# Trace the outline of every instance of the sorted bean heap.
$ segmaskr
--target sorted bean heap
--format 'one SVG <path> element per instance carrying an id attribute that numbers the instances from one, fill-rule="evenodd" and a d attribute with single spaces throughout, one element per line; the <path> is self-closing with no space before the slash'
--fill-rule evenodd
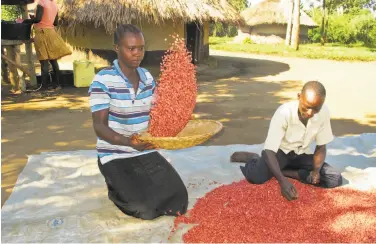
<path id="1" fill-rule="evenodd" d="M 293 242 L 297 243 L 306 242 L 338 243 L 351 242 L 376 243 L 376 191 L 363 192 L 344 188 L 324 189 L 292 181 L 299 193 L 299 200 L 290 202 L 281 197 L 279 185 L 276 180 L 272 180 L 262 185 L 253 185 L 244 180 L 239 182 L 217 188 L 202 198 L 198 200 L 193 209 L 186 214 L 175 219 L 175 229 L 181 224 L 197 224 L 183 236 L 184 242 L 193 243 L 201 242 L 205 243 L 240 242 L 275 242 Z"/>
<path id="2" fill-rule="evenodd" d="M 150 121 L 149 132 L 152 136 L 159 137 L 174 137 L 184 128 L 190 119 L 196 103 L 197 91 L 197 85 L 195 65 L 191 63 L 192 59 L 191 53 L 189 53 L 185 46 L 185 40 L 176 36 L 172 36 L 174 40 L 164 56 L 161 65 L 161 72 L 159 81 L 155 92 L 156 100 L 157 101 L 150 114 L 151 118 Z"/>

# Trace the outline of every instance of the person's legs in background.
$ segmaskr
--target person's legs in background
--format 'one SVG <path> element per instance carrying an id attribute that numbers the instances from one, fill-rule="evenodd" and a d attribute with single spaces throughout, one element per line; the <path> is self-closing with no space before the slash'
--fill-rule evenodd
<path id="1" fill-rule="evenodd" d="M 54 76 L 52 80 L 53 82 L 53 88 L 56 88 L 60 86 L 60 81 L 59 79 L 60 75 L 60 71 L 59 66 L 57 60 L 49 60 L 49 61 L 51 64 L 54 72 Z"/>
<path id="2" fill-rule="evenodd" d="M 49 69 L 49 65 L 48 60 L 40 60 L 41 68 L 41 81 L 42 89 L 48 89 L 49 81 L 50 83 Z"/>

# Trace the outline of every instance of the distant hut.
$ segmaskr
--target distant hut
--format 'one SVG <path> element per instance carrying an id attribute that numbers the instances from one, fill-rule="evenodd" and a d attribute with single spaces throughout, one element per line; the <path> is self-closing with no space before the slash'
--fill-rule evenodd
<path id="1" fill-rule="evenodd" d="M 169 46 L 170 36 L 175 33 L 186 39 L 188 49 L 193 53 L 194 60 L 199 62 L 209 56 L 209 21 L 216 21 L 232 23 L 239 23 L 240 17 L 234 8 L 225 0 L 107 0 L 60 0 L 61 6 L 60 16 L 62 17 L 63 28 L 61 28 L 61 34 L 71 46 L 91 51 L 95 54 L 100 56 L 111 62 L 116 56 L 113 51 L 113 33 L 118 23 L 131 23 L 137 25 L 144 33 L 146 44 L 146 51 L 144 63 L 159 63 L 162 56 Z"/>
<path id="2" fill-rule="evenodd" d="M 244 24 L 239 27 L 238 34 L 234 41 L 236 42 L 240 42 L 248 37 L 255 43 L 278 43 L 283 42 L 286 36 L 287 23 L 291 6 L 287 0 L 265 0 L 242 11 L 240 15 L 244 20 Z M 304 42 L 308 41 L 308 29 L 315 27 L 318 25 L 301 9 L 300 30 L 300 41 Z"/>

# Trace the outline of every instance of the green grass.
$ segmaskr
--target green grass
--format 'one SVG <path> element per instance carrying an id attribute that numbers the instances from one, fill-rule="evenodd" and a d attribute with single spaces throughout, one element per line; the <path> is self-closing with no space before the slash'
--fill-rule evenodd
<path id="1" fill-rule="evenodd" d="M 209 41 L 211 49 L 235 52 L 239 52 L 259 54 L 272 55 L 290 57 L 297 57 L 313 59 L 325 59 L 343 61 L 347 60 L 356 61 L 376 61 L 376 48 L 372 48 L 364 47 L 359 44 L 346 46 L 339 44 L 325 44 L 325 46 L 321 46 L 320 44 L 300 44 L 298 52 L 281 44 L 276 45 L 270 44 L 240 44 L 230 43 L 234 38 L 224 37 L 210 37 Z"/>

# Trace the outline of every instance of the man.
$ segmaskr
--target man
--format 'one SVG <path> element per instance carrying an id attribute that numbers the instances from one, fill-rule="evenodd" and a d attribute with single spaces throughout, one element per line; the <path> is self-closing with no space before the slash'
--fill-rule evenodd
<path id="1" fill-rule="evenodd" d="M 335 171 L 329 164 L 325 163 L 326 151 L 326 144 L 333 140 L 329 110 L 324 104 L 326 96 L 326 91 L 324 87 L 320 82 L 314 81 L 310 81 L 304 85 L 302 91 L 298 95 L 298 101 L 289 102 L 280 106 L 275 113 L 271 121 L 267 137 L 261 157 L 255 153 L 245 152 L 235 152 L 231 157 L 231 162 L 242 162 L 247 164 L 241 169 L 246 179 L 250 182 L 256 184 L 261 184 L 267 181 L 274 176 L 277 180 L 281 188 L 281 193 L 287 200 L 293 200 L 298 198 L 298 193 L 295 187 L 286 177 L 293 178 L 305 183 L 327 188 L 339 187 L 342 183 L 342 177 L 340 173 Z M 317 144 L 313 155 L 310 149 L 310 145 L 314 140 Z"/>

